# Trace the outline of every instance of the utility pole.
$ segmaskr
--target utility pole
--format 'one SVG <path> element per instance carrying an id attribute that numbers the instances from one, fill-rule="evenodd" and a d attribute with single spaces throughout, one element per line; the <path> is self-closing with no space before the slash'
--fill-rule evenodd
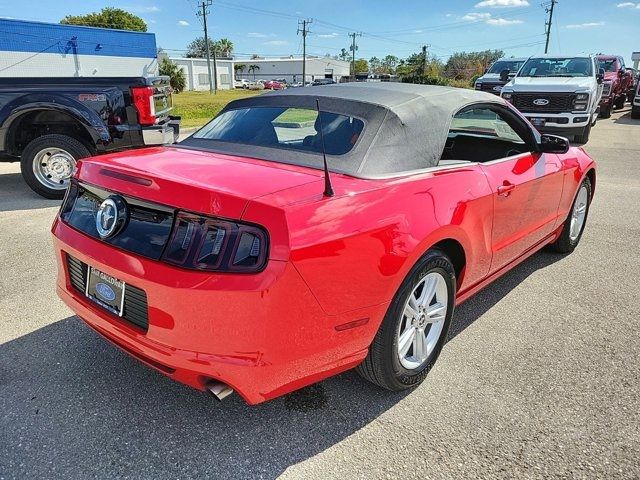
<path id="1" fill-rule="evenodd" d="M 548 52 L 550 38 L 552 22 L 554 7 L 558 0 L 551 0 L 550 7 L 545 8 L 545 12 L 549 14 L 548 22 L 545 22 L 545 26 L 547 27 L 546 33 L 545 54 L 549 53 Z"/>
<path id="2" fill-rule="evenodd" d="M 361 35 L 363 34 L 354 32 L 355 33 L 350 33 L 349 36 L 352 37 L 352 44 L 350 48 L 352 52 L 352 68 L 353 80 L 355 81 L 356 77 L 355 64 L 355 58 L 356 52 L 358 48 L 356 42 L 356 37 L 359 36 L 363 36 Z"/>
<path id="3" fill-rule="evenodd" d="M 206 55 L 209 80 L 209 87 L 210 93 L 217 94 L 217 77 L 216 56 L 215 47 L 213 52 L 214 62 L 214 74 L 212 78 L 209 43 L 207 27 L 207 15 L 209 12 L 208 7 L 212 5 L 212 0 L 203 0 L 198 6 L 202 9 L 196 14 L 203 18 L 204 34 L 206 49 Z"/>
<path id="4" fill-rule="evenodd" d="M 313 22 L 311 18 L 306 20 L 298 21 L 298 27 L 297 34 L 302 33 L 303 41 L 303 59 L 302 80 L 302 87 L 306 86 L 306 39 L 308 32 L 309 34 L 308 25 Z M 302 26 L 302 28 L 299 27 Z"/>

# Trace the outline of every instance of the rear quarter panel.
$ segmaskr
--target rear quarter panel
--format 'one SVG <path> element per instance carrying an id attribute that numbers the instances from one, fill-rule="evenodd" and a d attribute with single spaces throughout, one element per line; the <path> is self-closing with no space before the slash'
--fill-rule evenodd
<path id="1" fill-rule="evenodd" d="M 389 302 L 414 264 L 434 244 L 444 239 L 455 239 L 464 247 L 467 262 L 463 277 L 459 281 L 460 290 L 477 282 L 487 274 L 491 259 L 492 196 L 486 177 L 478 166 L 447 169 L 390 180 L 363 180 L 333 175 L 336 196 L 331 198 L 321 197 L 321 185 L 311 184 L 306 188 L 317 188 L 308 200 L 287 205 L 285 211 L 289 232 L 292 261 L 327 314 L 333 315 Z"/>

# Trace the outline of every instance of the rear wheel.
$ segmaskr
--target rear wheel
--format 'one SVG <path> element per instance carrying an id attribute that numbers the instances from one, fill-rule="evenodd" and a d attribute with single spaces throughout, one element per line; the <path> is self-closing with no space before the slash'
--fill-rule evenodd
<path id="1" fill-rule="evenodd" d="M 74 138 L 59 134 L 51 134 L 39 137 L 31 141 L 24 149 L 21 156 L 21 170 L 23 177 L 32 190 L 46 198 L 53 199 L 62 199 L 71 178 L 75 170 L 77 160 L 91 155 L 89 150 L 80 142 Z"/>
<path id="2" fill-rule="evenodd" d="M 368 356 L 357 369 L 358 373 L 366 379 L 386 389 L 397 391 L 417 386 L 422 382 L 436 361 L 445 342 L 453 313 L 455 296 L 455 271 L 449 258 L 440 250 L 434 249 L 427 252 L 407 276 L 393 300 L 370 348 Z"/>
<path id="3" fill-rule="evenodd" d="M 625 103 L 626 99 L 626 95 L 622 95 L 616 100 L 615 104 L 615 108 L 617 109 L 621 109 L 624 108 Z"/>
<path id="4" fill-rule="evenodd" d="M 565 222 L 562 232 L 556 241 L 550 245 L 552 249 L 560 253 L 570 253 L 576 248 L 581 238 L 586 222 L 590 205 L 592 190 L 591 182 L 587 176 L 581 184 L 576 195 L 572 208 Z"/>
<path id="5" fill-rule="evenodd" d="M 611 111 L 612 107 L 610 103 L 609 105 L 601 107 L 600 112 L 600 118 L 606 119 L 611 117 Z"/>
<path id="6" fill-rule="evenodd" d="M 583 128 L 582 134 L 576 135 L 574 137 L 574 142 L 576 143 L 585 144 L 587 143 L 589 139 L 592 126 L 591 122 L 588 125 Z"/>

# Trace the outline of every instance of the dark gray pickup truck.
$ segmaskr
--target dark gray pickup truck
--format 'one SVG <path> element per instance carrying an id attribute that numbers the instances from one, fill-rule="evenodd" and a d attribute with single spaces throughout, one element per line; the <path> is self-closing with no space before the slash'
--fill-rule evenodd
<path id="1" fill-rule="evenodd" d="M 178 139 L 180 119 L 170 115 L 172 108 L 172 93 L 168 77 L 123 77 L 95 78 L 79 77 L 75 78 L 0 78 L 0 161 L 20 161 L 22 174 L 26 182 L 34 191 L 47 198 L 62 198 L 79 159 L 104 153 L 146 146 L 174 143 Z"/>

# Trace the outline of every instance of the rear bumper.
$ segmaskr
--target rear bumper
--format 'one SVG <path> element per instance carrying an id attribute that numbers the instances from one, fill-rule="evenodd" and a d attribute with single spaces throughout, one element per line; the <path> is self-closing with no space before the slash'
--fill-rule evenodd
<path id="1" fill-rule="evenodd" d="M 168 121 L 162 125 L 142 128 L 142 138 L 145 146 L 162 145 L 169 145 L 174 143 L 178 140 L 180 129 L 180 117 L 170 117 L 169 121 Z"/>
<path id="2" fill-rule="evenodd" d="M 57 293 L 64 302 L 93 329 L 132 356 L 175 380 L 201 390 L 207 381 L 214 379 L 229 385 L 251 405 L 262 402 L 354 367 L 364 359 L 379 322 L 371 321 L 366 326 L 338 332 L 334 326 L 364 316 L 384 315 L 384 305 L 347 315 L 326 316 L 295 268 L 288 262 L 271 260 L 263 272 L 253 275 L 217 275 L 183 270 L 120 251 L 80 233 L 56 220 L 53 227 L 54 243 L 58 266 Z M 71 255 L 81 261 L 145 291 L 147 295 L 149 328 L 145 331 L 97 306 L 70 284 L 65 255 Z"/>

